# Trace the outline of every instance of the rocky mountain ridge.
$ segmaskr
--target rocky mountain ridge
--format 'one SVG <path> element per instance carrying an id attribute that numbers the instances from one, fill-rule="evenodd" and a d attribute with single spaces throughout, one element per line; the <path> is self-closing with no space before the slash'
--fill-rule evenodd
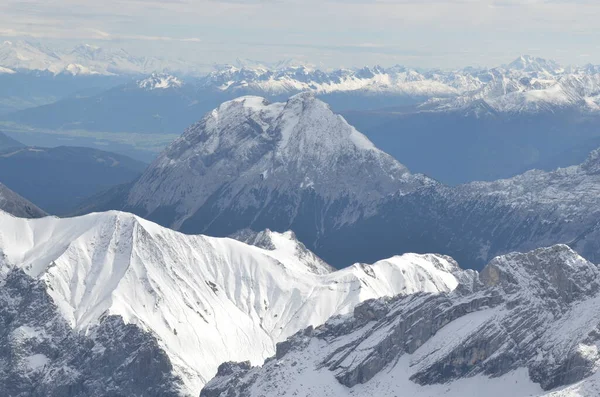
<path id="1" fill-rule="evenodd" d="M 275 343 L 310 325 L 320 325 L 332 315 L 349 312 L 360 302 L 377 297 L 428 291 L 434 293 L 452 290 L 462 278 L 470 276 L 450 258 L 436 255 L 406 255 L 387 259 L 371 265 L 359 264 L 336 272 L 298 242 L 291 233 L 262 232 L 251 246 L 232 239 L 185 235 L 159 226 L 130 214 L 119 212 L 96 213 L 81 217 L 63 219 L 52 217 L 30 220 L 17 218 L 0 211 L 0 284 L 14 280 L 14 289 L 0 288 L 4 297 L 0 310 L 7 310 L 3 321 L 14 323 L 0 340 L 0 350 L 7 349 L 20 358 L 5 364 L 0 372 L 0 385 L 4 385 L 30 361 L 34 368 L 23 382 L 15 380 L 10 390 L 25 390 L 34 386 L 60 396 L 61 387 L 71 385 L 71 396 L 85 395 L 85 390 L 96 390 L 102 379 L 112 379 L 115 393 L 127 395 L 135 390 L 143 395 L 161 395 L 156 390 L 177 390 L 176 395 L 197 396 L 201 388 L 216 372 L 218 365 L 228 360 L 249 360 L 256 365 L 275 352 Z M 152 381 L 145 381 L 147 375 L 141 375 L 140 383 L 130 382 L 132 376 L 145 369 L 157 375 Z M 89 389 L 81 386 L 93 365 L 100 365 L 104 372 L 91 375 Z M 63 338 L 84 350 L 61 348 Z M 32 318 L 35 309 L 44 310 L 44 316 Z M 30 309 L 18 314 L 21 300 Z M 55 371 L 61 374 L 61 382 L 52 382 Z M 138 367 L 138 360 L 151 360 Z M 40 292 L 30 297 L 31 288 Z M 100 333 L 105 341 L 95 340 Z M 87 355 L 79 361 L 79 353 Z M 0 386 L 0 394 L 8 393 Z M 121 375 L 111 378 L 113 372 Z"/>
<path id="2" fill-rule="evenodd" d="M 372 300 L 356 307 L 352 315 L 333 318 L 323 326 L 304 330 L 277 346 L 277 353 L 261 367 L 252 367 L 248 364 L 222 364 L 218 374 L 202 391 L 201 397 L 249 397 L 262 395 L 303 396 L 397 395 L 398 389 L 418 397 L 449 396 L 478 396 L 483 389 L 492 396 L 587 396 L 598 394 L 598 327 L 600 316 L 597 303 L 600 298 L 599 268 L 562 244 L 525 253 L 516 253 L 494 258 L 479 275 L 462 283 L 453 292 L 435 295 L 419 294 L 393 299 Z"/>

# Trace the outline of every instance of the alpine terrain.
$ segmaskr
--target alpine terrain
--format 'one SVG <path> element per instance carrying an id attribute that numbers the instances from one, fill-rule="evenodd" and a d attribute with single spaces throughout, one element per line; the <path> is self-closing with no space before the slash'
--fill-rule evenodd
<path id="1" fill-rule="evenodd" d="M 270 103 L 261 97 L 243 97 L 224 103 L 189 128 L 158 157 L 135 183 L 116 208 L 122 208 L 183 232 L 225 236 L 247 228 L 258 230 L 269 228 L 281 231 L 294 230 L 300 240 L 312 246 L 318 238 L 334 228 L 349 224 L 372 212 L 377 201 L 393 193 L 406 194 L 434 183 L 426 177 L 411 174 L 402 164 L 373 146 L 371 142 L 310 92 L 291 97 L 286 103 Z"/>
<path id="2" fill-rule="evenodd" d="M 560 243 L 567 244 L 586 258 L 596 263 L 600 260 L 598 212 L 600 207 L 598 191 L 600 184 L 600 150 L 596 150 L 580 165 L 557 169 L 551 172 L 532 170 L 513 178 L 491 182 L 476 182 L 456 187 L 449 187 L 439 184 L 420 189 L 411 194 L 398 194 L 382 202 L 372 216 L 363 218 L 351 225 L 346 225 L 321 240 L 317 252 L 326 259 L 335 257 L 344 264 L 349 260 L 367 261 L 374 255 L 388 256 L 393 253 L 410 251 L 423 252 L 438 252 L 453 256 L 465 267 L 480 268 L 495 256 L 517 250 L 524 251 Z M 347 245 L 343 251 L 335 248 L 343 242 Z"/>
<path id="3" fill-rule="evenodd" d="M 185 233 L 203 233 L 219 236 L 229 236 L 245 229 L 260 230 L 268 228 L 279 231 L 293 230 L 304 244 L 338 269 L 356 262 L 373 262 L 381 258 L 407 252 L 436 252 L 455 257 L 464 267 L 481 269 L 493 257 L 516 250 L 523 251 L 559 243 L 568 244 L 589 260 L 598 261 L 600 249 L 597 243 L 599 197 L 600 154 L 595 150 L 583 164 L 550 171 L 530 171 L 509 179 L 450 187 L 418 174 L 412 174 L 402 165 L 378 149 L 311 93 L 293 96 L 288 102 L 271 104 L 258 97 L 244 97 L 224 103 L 190 128 L 155 160 L 132 186 L 124 185 L 93 199 L 84 206 L 84 211 L 114 209 L 124 209 Z"/>
<path id="4" fill-rule="evenodd" d="M 256 365 L 275 353 L 275 344 L 307 327 L 320 325 L 333 315 L 348 313 L 359 303 L 369 299 L 423 292 L 436 293 L 452 291 L 462 281 L 473 277 L 473 272 L 461 270 L 451 257 L 409 254 L 380 261 L 372 265 L 358 264 L 336 272 L 298 242 L 293 234 L 264 231 L 243 236 L 249 245 L 233 239 L 183 235 L 127 213 L 113 211 L 63 219 L 52 217 L 30 220 L 0 212 L 0 338 L 0 395 L 65 396 L 143 395 L 148 396 L 198 396 L 203 385 L 216 374 L 218 366 L 225 361 L 249 361 Z"/>
<path id="5" fill-rule="evenodd" d="M 319 328 L 308 327 L 277 346 L 276 354 L 261 367 L 253 367 L 249 362 L 220 365 L 218 375 L 202 390 L 201 397 L 307 396 L 396 396 L 435 397 L 444 396 L 465 397 L 487 395 L 495 397 L 507 396 L 568 397 L 596 396 L 600 393 L 597 346 L 600 336 L 598 332 L 600 288 L 598 266 L 588 262 L 566 246 L 557 245 L 524 253 L 515 253 L 495 258 L 476 276 L 462 279 L 458 287 L 449 293 L 433 294 L 424 293 L 373 300 L 357 306 L 351 314 L 335 317 Z"/>

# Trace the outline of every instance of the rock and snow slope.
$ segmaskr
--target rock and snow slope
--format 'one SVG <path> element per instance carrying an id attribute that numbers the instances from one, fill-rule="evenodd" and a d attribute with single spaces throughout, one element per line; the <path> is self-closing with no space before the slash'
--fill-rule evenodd
<path id="1" fill-rule="evenodd" d="M 452 256 L 464 267 L 480 269 L 495 256 L 514 251 L 524 251 L 560 243 L 569 245 L 587 259 L 595 263 L 600 262 L 600 225 L 598 221 L 600 213 L 600 150 L 596 150 L 580 165 L 563 168 L 550 172 L 532 170 L 512 178 L 490 182 L 475 182 L 455 187 L 450 187 L 438 184 L 407 194 L 396 195 L 381 202 L 373 216 L 362 218 L 352 225 L 346 225 L 322 239 L 315 251 L 330 263 L 336 264 L 331 258 L 344 263 L 351 261 L 372 261 L 380 257 L 408 251 L 417 252 L 437 252 Z M 341 243 L 346 243 L 345 250 L 337 250 Z"/>
<path id="2" fill-rule="evenodd" d="M 522 251 L 560 243 L 569 244 L 588 259 L 596 261 L 600 258 L 600 247 L 597 242 L 599 197 L 598 192 L 600 156 L 595 151 L 584 164 L 551 172 L 531 171 L 510 179 L 493 182 L 478 182 L 456 187 L 444 186 L 422 175 L 412 174 L 401 164 L 377 148 L 312 94 L 302 93 L 291 98 L 285 103 L 269 103 L 258 97 L 243 97 L 224 103 L 190 128 L 155 160 L 132 187 L 119 190 L 97 209 L 123 209 L 183 232 L 227 236 L 245 229 L 293 230 L 302 242 L 331 265 L 342 267 L 357 262 L 371 262 L 403 252 L 437 252 L 452 256 L 465 267 L 480 268 L 494 256 L 517 250 Z"/>
<path id="3" fill-rule="evenodd" d="M 92 336 L 110 316 L 120 316 L 125 324 L 132 324 L 156 338 L 158 346 L 164 351 L 173 367 L 172 375 L 181 379 L 183 394 L 196 396 L 204 383 L 212 377 L 221 363 L 230 360 L 260 363 L 275 352 L 275 343 L 310 325 L 320 325 L 333 315 L 349 312 L 359 303 L 367 299 L 419 292 L 447 292 L 455 288 L 460 280 L 472 278 L 473 273 L 460 270 L 455 262 L 446 256 L 409 254 L 381 261 L 373 265 L 357 265 L 335 272 L 295 240 L 291 233 L 281 234 L 266 231 L 252 241 L 265 248 L 245 244 L 236 240 L 184 235 L 123 212 L 94 213 L 83 217 L 62 219 L 50 217 L 33 220 L 20 219 L 0 212 L 0 274 L 5 275 L 21 269 L 31 278 L 41 282 L 53 303 L 53 309 L 71 329 Z M 52 375 L 39 366 L 41 380 Z M 48 362 L 48 371 L 56 369 L 60 362 Z M 28 319 L 21 319 L 25 327 Z"/>
<path id="4" fill-rule="evenodd" d="M 449 294 L 422 294 L 370 301 L 358 306 L 351 315 L 336 317 L 316 329 L 308 328 L 277 346 L 277 354 L 262 367 L 251 368 L 249 364 L 222 364 L 217 377 L 210 382 L 201 393 L 201 397 L 306 396 L 345 396 L 358 395 L 434 397 L 442 396 L 465 397 L 482 395 L 523 397 L 527 396 L 580 397 L 598 395 L 600 391 L 598 384 L 600 357 L 598 353 L 600 314 L 600 269 L 562 244 L 525 253 L 514 253 L 493 259 L 477 277 L 466 280 Z"/>
<path id="5" fill-rule="evenodd" d="M 13 215 L 25 218 L 36 218 L 46 216 L 45 212 L 27 200 L 0 183 L 0 212 L 4 211 Z"/>
<path id="6" fill-rule="evenodd" d="M 390 156 L 374 147 L 371 142 L 311 93 L 302 93 L 292 97 L 285 103 L 270 103 L 259 97 L 243 97 L 224 103 L 188 129 L 155 160 L 129 192 L 124 208 L 160 223 L 185 232 L 228 235 L 244 228 L 285 230 L 293 229 L 301 240 L 311 243 L 320 235 L 334 226 L 352 222 L 370 211 L 373 203 L 385 196 L 399 191 L 407 193 L 433 182 L 423 176 L 410 174 L 406 168 Z"/>
<path id="7" fill-rule="evenodd" d="M 375 108 L 373 98 L 388 96 L 387 105 L 382 103 L 379 107 L 393 106 L 393 97 L 405 97 L 408 103 L 423 104 L 418 110 L 446 111 L 451 110 L 513 113 L 528 112 L 534 113 L 567 108 L 573 108 L 592 113 L 599 109 L 600 98 L 597 91 L 600 86 L 599 68 L 591 65 L 565 68 L 552 61 L 524 55 L 507 65 L 491 68 L 466 68 L 455 70 L 416 70 L 398 66 L 387 68 L 377 66 L 351 70 L 340 70 L 326 71 L 304 66 L 272 68 L 261 66 L 230 66 L 222 67 L 203 78 L 201 84 L 202 88 L 233 95 L 250 94 L 268 96 L 287 96 L 303 91 L 311 91 L 332 101 L 342 109 L 356 109 L 357 104 L 350 95 L 364 97 L 358 108 Z"/>

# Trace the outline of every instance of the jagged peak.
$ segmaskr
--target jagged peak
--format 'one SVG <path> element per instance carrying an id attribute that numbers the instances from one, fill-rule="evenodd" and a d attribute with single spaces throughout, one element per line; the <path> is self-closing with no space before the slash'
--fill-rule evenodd
<path id="1" fill-rule="evenodd" d="M 521 55 L 509 64 L 508 63 L 508 68 L 517 70 L 526 71 L 531 71 L 542 72 L 544 71 L 552 73 L 556 73 L 562 70 L 561 66 L 555 61 L 533 56 L 527 55 Z"/>
<path id="2" fill-rule="evenodd" d="M 211 134 L 238 133 L 234 128 L 219 128 L 220 125 L 245 124 L 250 119 L 258 123 L 265 134 L 280 142 L 279 148 L 284 149 L 293 141 L 292 136 L 301 134 L 305 144 L 307 139 L 311 139 L 320 146 L 328 146 L 351 143 L 361 150 L 377 150 L 373 144 L 366 137 L 351 126 L 340 116 L 334 113 L 328 105 L 316 97 L 315 93 L 306 91 L 299 93 L 291 97 L 284 103 L 270 103 L 267 99 L 257 96 L 244 96 L 225 102 L 206 116 L 203 122 L 215 127 L 201 132 L 207 132 Z"/>
<path id="3" fill-rule="evenodd" d="M 592 151 L 581 165 L 580 167 L 588 173 L 591 174 L 595 174 L 600 172 L 600 148 L 599 148 Z"/>
<path id="4" fill-rule="evenodd" d="M 507 292 L 526 291 L 531 294 L 546 293 L 550 286 L 555 294 L 563 298 L 565 302 L 569 302 L 584 294 L 597 291 L 599 286 L 596 278 L 599 272 L 597 266 L 586 260 L 568 246 L 563 244 L 559 244 L 549 247 L 539 248 L 526 253 L 512 253 L 496 257 L 480 272 L 480 279 L 485 286 L 490 287 L 499 286 Z"/>
<path id="5" fill-rule="evenodd" d="M 152 75 L 144 79 L 137 82 L 138 87 L 143 89 L 150 90 L 160 89 L 179 88 L 183 86 L 183 81 L 176 77 L 172 75 L 165 73 L 153 73 Z"/>

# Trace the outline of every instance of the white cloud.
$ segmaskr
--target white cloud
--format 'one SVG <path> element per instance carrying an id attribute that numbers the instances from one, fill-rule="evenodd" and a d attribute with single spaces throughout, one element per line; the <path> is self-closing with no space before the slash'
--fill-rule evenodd
<path id="1" fill-rule="evenodd" d="M 600 2 L 587 0 L 301 0 L 105 0 L 101 2 L 86 0 L 3 0 L 0 5 L 0 36 L 25 36 L 71 40 L 95 40 L 138 48 L 142 51 L 168 52 L 186 57 L 195 56 L 209 62 L 227 62 L 239 57 L 279 59 L 290 50 L 315 63 L 325 60 L 333 64 L 398 62 L 430 66 L 456 66 L 464 64 L 494 64 L 511 58 L 531 48 L 539 49 L 534 55 L 562 58 L 561 62 L 579 58 L 579 54 L 593 54 L 600 34 L 597 21 L 600 17 Z M 588 60 L 600 62 L 600 55 L 591 55 Z"/>

